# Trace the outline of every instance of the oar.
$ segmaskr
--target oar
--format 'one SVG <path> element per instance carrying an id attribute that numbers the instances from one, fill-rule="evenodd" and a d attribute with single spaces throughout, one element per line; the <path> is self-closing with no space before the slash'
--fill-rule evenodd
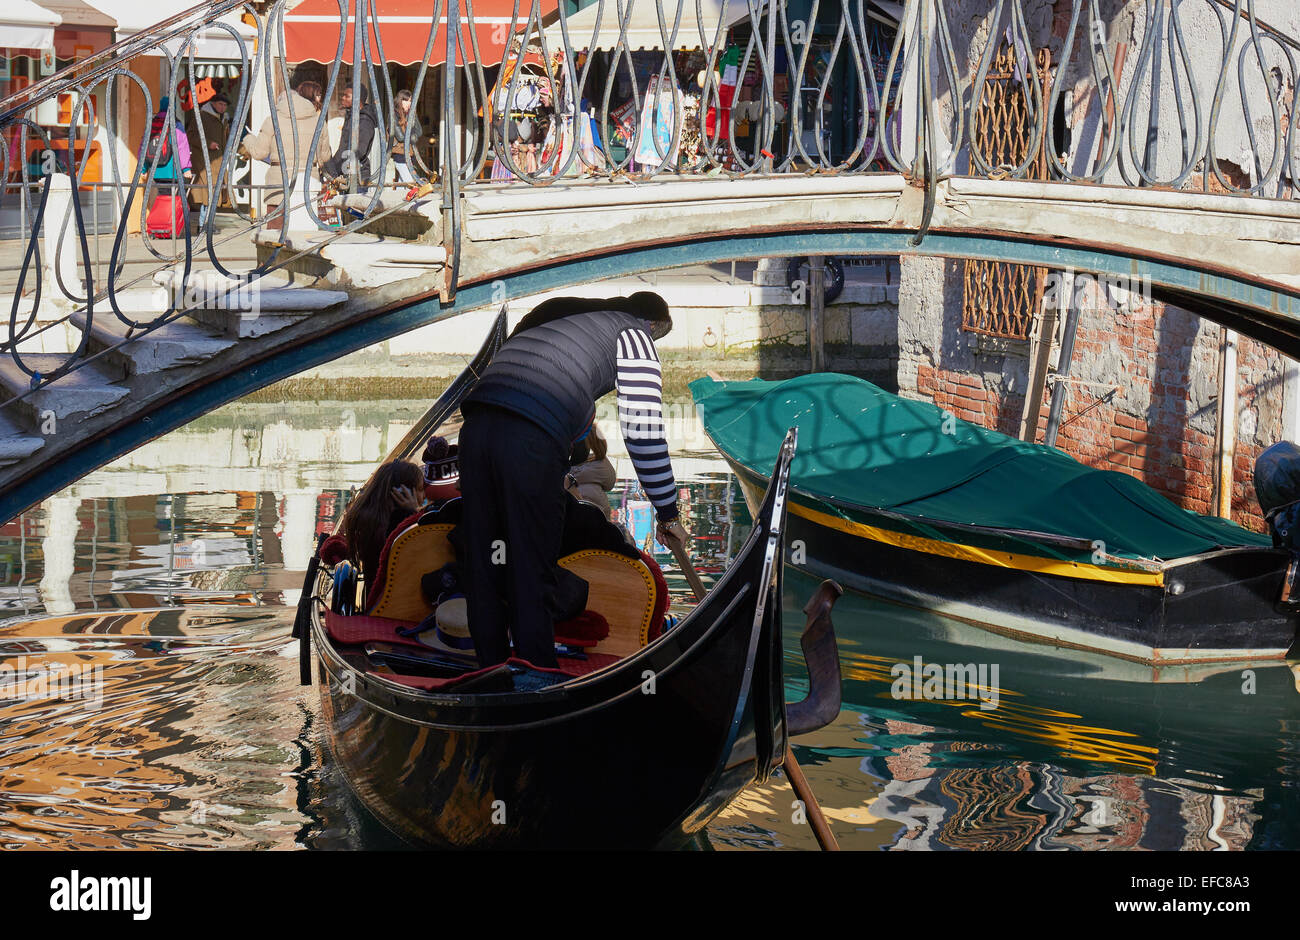
<path id="1" fill-rule="evenodd" d="M 839 845 L 829 827 L 813 792 L 794 755 L 787 739 L 784 763 L 786 774 L 796 795 L 805 807 L 808 819 L 820 848 L 825 851 L 839 851 Z M 697 602 L 703 600 L 706 590 L 691 560 L 683 542 L 670 533 L 664 533 L 668 545 L 690 585 Z"/>
<path id="2" fill-rule="evenodd" d="M 687 552 L 685 544 L 670 532 L 665 532 L 663 535 L 679 567 L 686 578 L 697 601 L 702 600 L 707 591 Z"/>

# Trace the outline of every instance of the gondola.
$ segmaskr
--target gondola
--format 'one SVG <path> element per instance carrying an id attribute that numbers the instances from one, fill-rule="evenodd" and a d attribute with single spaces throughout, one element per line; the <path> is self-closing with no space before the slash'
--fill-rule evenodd
<path id="1" fill-rule="evenodd" d="M 784 441 L 748 538 L 732 564 L 691 612 L 654 639 L 644 617 L 634 623 L 641 633 L 602 653 L 605 640 L 574 665 L 567 680 L 540 689 L 528 686 L 537 672 L 515 661 L 492 669 L 455 672 L 446 662 L 404 664 L 405 652 L 374 643 L 376 623 L 391 632 L 401 583 L 363 614 L 339 615 L 333 594 L 336 572 L 314 558 L 295 623 L 305 683 L 311 681 L 310 656 L 314 648 L 325 732 L 332 758 L 363 805 L 390 829 L 416 846 L 472 848 L 678 848 L 698 842 L 707 824 L 747 786 L 768 780 L 787 755 L 787 736 L 822 726 L 838 713 L 839 669 L 810 669 L 813 686 L 806 701 L 787 707 L 783 699 L 781 628 L 782 540 L 788 472 L 797 439 L 793 428 Z M 504 312 L 475 361 L 431 409 L 398 456 L 414 453 L 428 434 L 449 419 L 504 337 Z M 828 616 L 836 593 L 824 589 L 810 606 L 805 651 L 813 663 L 835 654 Z M 629 559 L 614 559 L 584 552 L 574 564 L 592 580 L 592 607 L 628 601 L 597 590 L 601 566 L 647 575 Z M 396 558 L 410 540 L 425 538 L 425 548 L 410 547 L 402 558 L 416 558 L 441 536 L 416 522 L 389 541 L 386 578 L 405 563 Z M 408 578 L 422 573 L 419 560 L 405 567 Z M 405 624 L 419 614 L 407 608 Z"/>
<path id="2" fill-rule="evenodd" d="M 1144 664 L 1161 665 L 1284 659 L 1296 639 L 1297 614 L 1288 598 L 1290 552 L 1272 547 L 1271 539 L 1230 522 L 1185 511 L 1132 476 L 1086 467 L 1054 447 L 1024 442 L 961 420 L 927 402 L 906 400 L 853 376 L 822 372 L 781 382 L 696 380 L 690 386 L 703 427 L 741 481 L 747 500 L 755 507 L 780 443 L 779 429 L 798 423 L 802 448 L 792 467 L 787 542 L 791 564 L 817 576 L 834 578 L 849 588 L 966 621 L 1020 640 L 1102 652 Z"/>

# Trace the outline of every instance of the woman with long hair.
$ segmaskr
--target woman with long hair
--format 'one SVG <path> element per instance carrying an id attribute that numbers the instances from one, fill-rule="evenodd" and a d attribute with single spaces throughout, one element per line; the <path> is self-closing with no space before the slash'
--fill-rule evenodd
<path id="1" fill-rule="evenodd" d="M 265 210 L 263 217 L 270 228 L 316 228 L 305 206 L 314 199 L 317 190 L 308 161 L 318 121 L 321 96 L 320 84 L 312 80 L 301 80 L 291 91 L 287 90 L 276 99 L 275 118 L 267 117 L 258 133 L 245 136 L 238 150 L 243 157 L 269 163 L 264 200 Z M 315 153 L 315 162 L 318 166 L 332 156 L 328 143 L 323 133 Z M 296 177 L 290 206 L 282 214 L 276 211 L 285 200 L 285 186 Z M 298 213 L 292 224 L 286 224 L 286 213 L 295 209 Z M 280 166 L 282 154 L 287 166 Z M 293 129 L 296 124 L 296 149 Z M 278 128 L 279 144 L 275 137 Z"/>
<path id="2" fill-rule="evenodd" d="M 348 506 L 336 532 L 346 544 L 347 557 L 367 580 L 376 578 L 381 551 L 390 534 L 404 520 L 419 510 L 424 484 L 424 470 L 418 465 L 402 459 L 382 464 Z"/>
<path id="3" fill-rule="evenodd" d="M 395 97 L 395 106 L 396 114 L 390 134 L 392 164 L 396 178 L 400 183 L 413 184 L 415 179 L 406 147 L 407 128 L 410 127 L 410 143 L 413 153 L 419 150 L 422 129 L 419 121 L 415 114 L 411 90 L 401 89 Z"/>

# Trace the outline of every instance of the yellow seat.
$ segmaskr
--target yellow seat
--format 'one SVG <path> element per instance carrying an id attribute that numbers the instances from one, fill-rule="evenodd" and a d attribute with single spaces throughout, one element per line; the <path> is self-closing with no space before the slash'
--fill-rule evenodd
<path id="1" fill-rule="evenodd" d="M 561 559 L 558 564 L 586 580 L 589 586 L 588 609 L 600 613 L 609 623 L 611 633 L 591 651 L 625 657 L 647 644 L 656 600 L 655 580 L 644 561 L 601 549 L 578 551 Z M 382 590 L 369 615 L 418 623 L 434 611 L 421 590 L 421 577 L 455 561 L 455 553 L 447 537 L 453 526 L 449 524 L 411 525 L 394 539 L 385 558 L 381 560 Z"/>

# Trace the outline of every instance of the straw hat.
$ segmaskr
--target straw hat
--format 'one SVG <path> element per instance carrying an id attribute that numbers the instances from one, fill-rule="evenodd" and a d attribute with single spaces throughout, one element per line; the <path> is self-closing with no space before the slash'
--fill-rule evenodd
<path id="1" fill-rule="evenodd" d="M 421 633 L 417 637 L 421 643 L 451 657 L 474 660 L 476 656 L 473 640 L 469 630 L 466 600 L 464 596 L 457 596 L 440 602 L 435 611 L 435 626 Z"/>

